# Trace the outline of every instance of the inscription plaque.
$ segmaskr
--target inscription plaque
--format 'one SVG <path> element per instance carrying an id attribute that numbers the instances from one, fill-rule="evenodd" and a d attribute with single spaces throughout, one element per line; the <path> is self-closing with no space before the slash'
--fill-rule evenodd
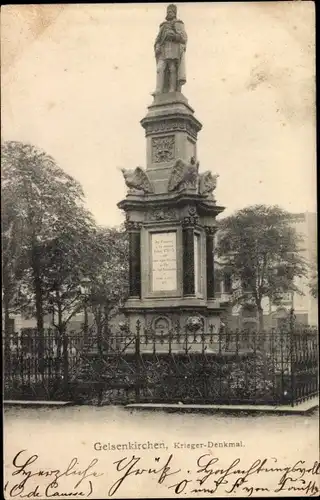
<path id="1" fill-rule="evenodd" d="M 151 235 L 152 275 L 152 291 L 156 292 L 161 291 L 173 291 L 177 289 L 177 265 L 176 242 L 176 232 L 172 232 L 155 233 Z"/>

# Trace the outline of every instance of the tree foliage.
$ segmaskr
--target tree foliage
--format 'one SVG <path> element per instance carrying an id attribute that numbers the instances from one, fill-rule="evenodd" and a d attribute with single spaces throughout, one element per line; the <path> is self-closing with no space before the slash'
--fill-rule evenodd
<path id="1" fill-rule="evenodd" d="M 310 292 L 312 297 L 316 299 L 318 298 L 318 272 L 316 258 L 314 258 L 314 262 L 311 265 L 311 278 L 309 284 Z"/>
<path id="2" fill-rule="evenodd" d="M 51 313 L 58 332 L 63 333 L 68 322 L 83 306 L 83 297 L 80 292 L 81 280 L 86 277 L 91 280 L 92 307 L 104 307 L 105 312 L 115 305 L 121 298 L 125 280 L 123 264 L 120 259 L 125 258 L 125 247 L 123 231 L 98 228 L 90 212 L 84 207 L 84 195 L 80 184 L 58 166 L 53 158 L 33 145 L 13 141 L 2 143 L 2 238 L 3 252 L 2 267 L 5 316 L 7 323 L 11 313 L 19 312 L 32 314 L 36 317 L 38 333 L 43 333 L 44 313 Z"/>
<path id="3" fill-rule="evenodd" d="M 95 272 L 91 273 L 92 286 L 89 301 L 98 331 L 106 336 L 108 335 L 108 326 L 111 316 L 118 312 L 119 308 L 124 302 L 128 294 L 128 244 L 127 235 L 123 226 L 112 228 L 100 228 L 98 235 L 101 244 L 104 249 L 104 262 Z"/>
<path id="4" fill-rule="evenodd" d="M 26 283 L 28 282 L 26 257 L 25 253 L 26 249 L 26 241 L 25 226 L 22 219 L 18 217 L 17 205 L 12 197 L 9 196 L 5 189 L 2 193 L 1 221 L 2 243 L 2 278 L 3 300 L 5 315 L 5 323 L 8 322 L 10 313 L 19 312 L 21 307 L 26 310 L 30 302 L 30 297 L 28 297 Z"/>
<path id="5" fill-rule="evenodd" d="M 258 312 L 259 316 L 260 328 L 263 328 L 263 320 L 262 301 L 264 297 L 268 297 L 273 303 L 281 303 L 282 294 L 290 291 L 301 293 L 295 283 L 295 278 L 306 276 L 306 264 L 299 252 L 300 238 L 292 224 L 292 216 L 277 206 L 256 205 L 245 208 L 222 220 L 220 230 L 220 235 L 217 246 L 217 254 L 232 277 L 234 301 L 243 304 L 252 304 Z"/>
<path id="6" fill-rule="evenodd" d="M 45 289 L 46 308 L 47 312 L 51 313 L 53 318 L 53 325 L 58 329 L 60 333 L 63 333 L 68 323 L 74 315 L 83 309 L 85 297 L 81 293 L 81 283 L 84 278 L 89 278 L 93 272 L 97 272 L 100 267 L 103 266 L 105 259 L 105 249 L 100 240 L 98 228 L 93 225 L 87 218 L 85 212 L 79 210 L 77 222 L 78 224 L 67 227 L 44 247 L 45 257 L 44 279 Z"/>
<path id="7" fill-rule="evenodd" d="M 80 184 L 62 170 L 48 154 L 32 145 L 14 141 L 7 141 L 2 146 L 2 189 L 5 197 L 5 201 L 14 200 L 15 210 L 11 212 L 8 205 L 6 211 L 12 217 L 8 225 L 22 227 L 23 231 L 14 232 L 16 236 L 23 235 L 23 260 L 25 264 L 24 271 L 28 271 L 31 281 L 30 285 L 34 298 L 38 331 L 43 333 L 43 323 L 48 249 L 56 239 L 62 245 L 63 236 L 83 223 L 92 223 L 90 215 L 83 210 L 83 192 Z"/>

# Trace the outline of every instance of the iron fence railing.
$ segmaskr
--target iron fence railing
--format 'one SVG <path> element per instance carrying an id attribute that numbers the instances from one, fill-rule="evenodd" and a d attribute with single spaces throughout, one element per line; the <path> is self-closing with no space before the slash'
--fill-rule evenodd
<path id="1" fill-rule="evenodd" d="M 221 330 L 217 332 L 211 327 L 208 332 L 181 329 L 178 324 L 172 331 L 158 332 L 143 329 L 138 321 L 134 332 L 124 329 L 116 333 L 98 334 L 92 329 L 87 340 L 81 332 L 65 332 L 61 335 L 49 329 L 41 337 L 35 332 L 28 336 L 14 333 L 3 338 L 4 365 L 4 391 L 6 399 L 59 399 L 64 398 L 89 401 L 93 394 L 97 392 L 98 402 L 123 403 L 131 401 L 199 403 L 289 404 L 294 405 L 318 394 L 318 330 L 309 328 L 293 328 L 281 331 L 258 332 Z"/>

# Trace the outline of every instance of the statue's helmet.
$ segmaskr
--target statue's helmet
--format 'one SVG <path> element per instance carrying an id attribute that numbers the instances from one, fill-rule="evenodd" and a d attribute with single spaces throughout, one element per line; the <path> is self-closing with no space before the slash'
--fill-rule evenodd
<path id="1" fill-rule="evenodd" d="M 177 14 L 177 6 L 174 4 L 170 4 L 167 8 L 167 18 L 171 13 L 175 18 Z"/>

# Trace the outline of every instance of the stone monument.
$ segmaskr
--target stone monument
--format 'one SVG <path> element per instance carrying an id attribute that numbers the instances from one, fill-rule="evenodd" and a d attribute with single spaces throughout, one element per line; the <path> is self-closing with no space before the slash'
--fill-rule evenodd
<path id="1" fill-rule="evenodd" d="M 207 330 L 211 324 L 217 332 L 220 325 L 221 306 L 214 296 L 214 235 L 216 231 L 216 216 L 225 209 L 217 205 L 214 195 L 218 176 L 212 174 L 210 170 L 201 173 L 199 162 L 197 158 L 197 136 L 203 125 L 194 117 L 194 111 L 180 90 L 186 82 L 186 58 L 187 36 L 183 21 L 177 19 L 177 7 L 169 4 L 165 21 L 161 22 L 154 46 L 156 65 L 156 88 L 153 94 L 153 102 L 148 108 L 147 115 L 140 121 L 146 135 L 146 168 L 122 169 L 128 192 L 127 196 L 117 206 L 125 212 L 130 251 L 129 297 L 123 309 L 131 332 L 135 330 L 136 321 L 140 320 L 142 328 L 163 334 L 174 328 L 177 322 L 184 328 Z"/>

